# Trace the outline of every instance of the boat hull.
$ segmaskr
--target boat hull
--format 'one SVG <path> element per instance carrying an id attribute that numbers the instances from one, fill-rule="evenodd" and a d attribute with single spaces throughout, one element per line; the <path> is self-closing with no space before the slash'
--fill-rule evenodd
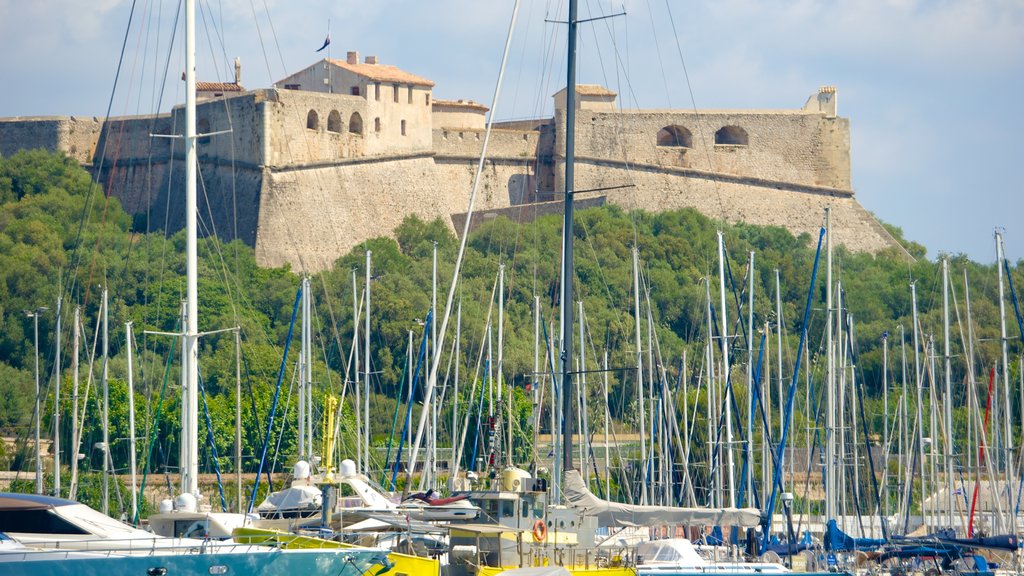
<path id="1" fill-rule="evenodd" d="M 299 574 L 329 574 L 337 576 L 358 576 L 367 572 L 382 556 L 363 552 L 352 553 L 343 549 L 333 550 L 275 550 L 263 552 L 239 552 L 134 556 L 112 555 L 87 558 L 77 557 L 73 551 L 62 558 L 52 552 L 45 552 L 42 558 L 35 552 L 5 555 L 0 561 L 0 572 L 6 576 L 206 576 L 214 575 L 239 576 L 257 575 L 264 576 L 291 576 Z"/>

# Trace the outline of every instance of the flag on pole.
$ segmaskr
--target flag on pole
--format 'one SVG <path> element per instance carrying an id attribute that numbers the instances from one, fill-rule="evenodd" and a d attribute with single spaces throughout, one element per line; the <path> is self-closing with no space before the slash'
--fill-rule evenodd
<path id="1" fill-rule="evenodd" d="M 325 39 L 323 44 L 320 48 L 316 50 L 316 52 L 320 52 L 327 48 L 330 44 L 331 40 L 329 32 Z"/>

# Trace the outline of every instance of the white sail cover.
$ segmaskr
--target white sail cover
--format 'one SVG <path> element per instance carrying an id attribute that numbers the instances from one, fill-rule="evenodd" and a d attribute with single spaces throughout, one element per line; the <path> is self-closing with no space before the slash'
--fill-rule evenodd
<path id="1" fill-rule="evenodd" d="M 565 475 L 564 492 L 568 505 L 581 510 L 585 515 L 597 517 L 600 526 L 650 526 L 674 524 L 712 526 L 756 527 L 760 522 L 760 511 L 755 508 L 690 508 L 634 505 L 611 502 L 599 498 L 589 490 L 577 470 L 568 470 Z"/>

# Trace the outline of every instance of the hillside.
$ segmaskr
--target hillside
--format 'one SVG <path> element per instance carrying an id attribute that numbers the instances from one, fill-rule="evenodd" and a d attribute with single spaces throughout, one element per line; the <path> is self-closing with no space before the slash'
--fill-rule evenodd
<path id="1" fill-rule="evenodd" d="M 143 332 L 178 330 L 179 301 L 184 291 L 183 236 L 144 232 L 157 227 L 138 217 L 135 222 L 68 157 L 25 151 L 0 161 L 0 431 L 24 440 L 32 434 L 34 384 L 33 325 L 23 311 L 48 306 L 38 319 L 45 436 L 51 413 L 57 301 L 62 288 L 62 419 L 70 423 L 72 308 L 80 305 L 83 319 L 80 380 L 84 398 L 90 357 L 99 355 L 96 333 L 103 284 L 110 292 L 111 438 L 127 438 L 125 321 L 134 323 L 139 434 L 155 441 L 150 460 L 153 471 L 177 468 L 179 412 L 177 358 L 181 346 L 171 338 Z M 723 230 L 735 295 L 729 294 L 730 319 L 746 318 L 746 272 L 749 252 L 755 253 L 754 296 L 755 341 L 764 327 L 775 328 L 775 269 L 781 278 L 782 324 L 786 345 L 783 376 L 788 385 L 798 340 L 817 238 L 795 237 L 783 228 L 719 224 L 692 210 L 629 213 L 613 206 L 580 211 L 577 216 L 576 270 L 585 319 L 587 367 L 593 369 L 607 350 L 609 367 L 607 398 L 597 375 L 585 381 L 591 422 L 601 422 L 605 398 L 619 430 L 634 430 L 637 420 L 631 247 L 637 245 L 648 301 L 643 304 L 641 330 L 646 357 L 648 314 L 654 329 L 658 367 L 679 409 L 707 401 L 700 390 L 707 335 L 706 281 L 715 307 L 719 306 L 716 230 Z M 441 305 L 447 292 L 459 242 L 443 223 L 408 219 L 397 229 L 396 238 L 374 238 L 336 261 L 332 268 L 310 278 L 315 300 L 315 371 L 317 407 L 328 390 L 339 395 L 345 381 L 353 335 L 353 272 L 362 291 L 366 250 L 372 251 L 372 429 L 374 446 L 387 447 L 396 420 L 396 398 L 407 398 L 405 370 L 410 331 L 417 351 L 430 306 L 431 252 L 437 242 Z M 485 338 L 485 323 L 499 264 L 505 264 L 504 380 L 516 386 L 517 459 L 529 458 L 531 437 L 526 421 L 531 407 L 523 386 L 532 377 L 534 357 L 534 298 L 538 296 L 547 330 L 557 331 L 556 274 L 559 262 L 560 216 L 549 216 L 521 226 L 503 218 L 481 225 L 470 238 L 457 297 L 462 307 L 461 397 L 468 398 Z M 255 471 L 300 278 L 285 268 L 261 269 L 247 245 L 208 238 L 200 242 L 200 331 L 242 326 L 243 455 L 245 471 Z M 869 425 L 876 438 L 882 429 L 882 335 L 888 332 L 890 405 L 895 408 L 902 378 L 900 330 L 905 329 L 907 361 L 913 361 L 910 283 L 916 283 L 923 349 L 942 355 L 941 265 L 925 258 L 925 248 L 903 240 L 898 228 L 888 228 L 918 258 L 912 262 L 894 249 L 874 255 L 835 251 L 835 276 L 842 284 L 844 306 L 854 320 L 853 360 L 857 385 L 866 389 Z M 226 333 L 201 339 L 201 373 L 222 472 L 233 470 L 235 383 L 234 337 Z M 998 283 L 995 266 L 952 256 L 950 266 L 959 317 L 965 323 L 964 274 L 970 279 L 976 375 L 984 373 L 999 359 Z M 824 257 L 808 332 L 810 378 L 818 394 L 823 376 Z M 954 424 L 958 431 L 966 428 L 964 328 L 953 327 Z M 284 400 L 276 415 L 277 470 L 287 469 L 295 452 L 294 401 Z M 94 364 L 82 446 L 93 446 L 100 436 L 95 414 L 99 363 Z M 734 339 L 732 371 L 736 394 L 745 399 L 746 335 Z M 818 408 L 814 397 L 796 402 L 795 438 L 804 443 L 807 417 Z M 1011 360 L 1023 351 L 1009 299 L 1007 303 Z M 695 461 L 701 461 L 704 429 L 702 409 L 693 425 Z M 346 413 L 341 454 L 352 453 L 353 415 Z M 281 393 L 287 400 L 297 349 L 292 346 Z M 28 469 L 24 451 L 1 458 L 0 464 Z M 117 467 L 126 466 L 126 442 L 117 441 L 112 448 Z M 1010 265 L 1014 286 L 1022 286 L 1021 263 Z M 98 452 L 92 450 L 82 466 L 100 469 Z M 210 450 L 202 450 L 202 471 L 211 470 Z M 449 397 L 438 420 L 451 423 Z M 444 424 L 439 443 L 449 445 L 450 424 Z M 1019 379 L 1019 361 L 1012 360 L 1010 382 Z M 680 393 L 683 354 L 687 399 Z M 770 417 L 778 421 L 777 396 Z M 772 372 L 769 389 L 780 389 Z M 540 432 L 549 432 L 545 412 Z"/>

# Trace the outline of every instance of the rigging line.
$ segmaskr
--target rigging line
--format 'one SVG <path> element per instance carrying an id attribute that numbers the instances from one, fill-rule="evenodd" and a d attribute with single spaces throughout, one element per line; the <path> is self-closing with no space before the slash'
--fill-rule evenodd
<path id="1" fill-rule="evenodd" d="M 493 116 L 496 111 L 509 52 L 514 28 L 519 9 L 520 1 L 516 0 L 514 4 L 502 57 L 501 65 L 492 101 L 491 112 L 486 129 L 480 157 L 469 202 L 463 233 L 447 298 L 444 317 L 439 330 L 440 345 L 436 349 L 443 352 L 443 342 L 448 326 L 456 285 L 461 272 L 469 228 L 485 162 L 493 124 Z M 414 468 L 426 421 L 428 411 L 424 410 L 421 413 L 414 445 L 410 455 L 410 469 L 407 473 L 406 491 L 410 488 L 411 472 Z M 440 353 L 435 351 L 424 396 L 424 404 L 429 403 L 435 388 L 440 357 Z"/>
<path id="2" fill-rule="evenodd" d="M 683 53 L 674 17 L 671 10 L 671 4 L 669 0 L 665 0 L 665 3 L 673 33 L 679 58 L 683 69 L 683 74 L 690 98 L 692 108 L 697 120 L 697 127 L 704 153 L 709 169 L 713 172 L 717 171 L 715 164 L 709 152 L 707 135 L 704 129 L 705 125 L 696 104 L 696 100 Z M 719 216 L 722 221 L 726 221 L 725 206 L 722 198 L 721 185 L 716 179 L 713 186 L 719 207 Z"/>
<path id="3" fill-rule="evenodd" d="M 269 61 L 265 44 L 263 38 L 255 6 L 252 0 L 249 2 L 259 41 L 260 46 L 263 56 L 269 80 L 269 82 L 273 83 L 273 75 Z"/>
<path id="4" fill-rule="evenodd" d="M 238 239 L 237 189 L 236 160 L 235 150 L 236 140 L 233 136 L 233 120 L 232 109 L 228 104 L 229 98 L 225 97 L 220 102 L 227 120 L 227 132 L 232 135 L 228 137 L 229 148 L 232 213 L 232 239 Z M 216 54 L 213 44 L 213 36 L 209 32 L 205 12 L 200 5 L 200 10 L 204 27 L 207 31 L 207 41 L 216 78 L 221 81 L 221 71 L 216 61 Z M 213 28 L 216 35 L 224 62 L 225 68 L 228 64 L 228 58 L 222 32 L 214 24 Z M 240 255 L 239 246 L 235 245 L 235 270 L 237 275 Z M 212 13 L 212 8 L 206 3 L 207 8 L 210 12 L 210 21 L 216 23 Z M 236 312 L 235 319 L 237 325 L 238 317 Z M 228 73 L 230 78 L 231 71 L 229 69 Z M 223 25 L 223 18 L 220 23 Z"/>
<path id="5" fill-rule="evenodd" d="M 74 295 L 80 263 L 78 252 L 81 244 L 85 223 L 88 219 L 91 209 L 94 188 L 98 187 L 102 188 L 99 184 L 99 178 L 103 171 L 106 155 L 106 149 L 110 138 L 104 138 L 102 152 L 100 156 L 100 163 L 93 178 L 93 183 L 89 187 L 75 239 L 71 256 L 68 260 L 68 272 L 69 286 L 67 291 L 71 300 L 75 300 Z M 113 85 L 103 125 L 106 125 L 110 118 L 122 66 L 124 62 L 126 48 L 133 19 L 137 0 L 133 0 L 132 3 L 119 57 Z M 86 291 L 86 298 L 82 305 L 87 304 L 88 291 Z"/>
<path id="6" fill-rule="evenodd" d="M 177 34 L 177 27 L 181 12 L 181 0 L 179 0 L 168 43 L 168 50 L 164 65 L 163 77 L 158 90 L 154 87 L 154 93 L 159 95 L 153 105 L 154 115 L 150 124 L 150 131 L 155 132 L 157 118 L 155 113 L 159 110 L 162 103 L 169 73 L 171 56 Z M 143 299 L 144 305 L 143 320 L 148 323 L 159 324 L 163 313 L 163 291 L 157 291 L 155 311 L 151 317 L 150 300 L 150 294 L 148 289 L 144 293 Z M 147 193 L 145 207 L 145 231 L 147 243 L 157 241 L 148 237 L 152 231 L 150 227 L 153 195 L 152 194 L 152 177 L 147 179 L 146 189 Z M 163 242 L 160 256 L 160 263 L 157 267 L 157 284 L 162 285 L 167 263 L 166 242 Z M 146 173 L 151 176 L 152 171 L 154 148 L 151 142 L 147 154 Z M 173 154 L 168 162 L 168 172 L 167 189 L 171 189 L 171 178 L 173 174 Z M 146 266 L 145 283 L 147 289 L 152 283 L 152 270 L 151 266 Z M 153 357 L 150 366 L 155 369 L 157 359 Z M 154 58 L 155 62 L 159 55 L 155 49 Z M 148 337 L 144 335 L 144 347 Z M 164 230 L 169 230 L 165 222 Z M 154 83 L 158 77 L 154 75 Z"/>
<path id="7" fill-rule="evenodd" d="M 269 9 L 266 0 L 263 0 L 264 11 L 267 15 L 267 19 L 278 55 L 281 62 L 282 72 L 285 76 L 289 73 L 283 57 L 283 52 L 280 47 L 276 30 L 273 24 L 273 19 L 271 18 Z M 262 43 L 262 36 L 260 40 Z"/>

